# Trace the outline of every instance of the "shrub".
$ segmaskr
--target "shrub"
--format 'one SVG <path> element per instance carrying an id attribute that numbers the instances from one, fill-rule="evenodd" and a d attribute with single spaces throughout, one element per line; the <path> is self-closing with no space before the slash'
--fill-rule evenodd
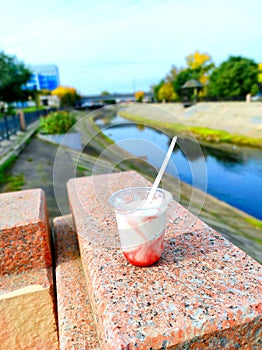
<path id="1" fill-rule="evenodd" d="M 50 134 L 60 134 L 65 133 L 74 125 L 76 121 L 76 116 L 73 114 L 65 111 L 55 112 L 51 113 L 46 117 L 41 117 L 40 120 L 40 131 L 41 133 Z"/>
<path id="2" fill-rule="evenodd" d="M 143 102 L 144 96 L 144 92 L 142 91 L 137 91 L 135 94 L 135 98 L 137 102 Z"/>

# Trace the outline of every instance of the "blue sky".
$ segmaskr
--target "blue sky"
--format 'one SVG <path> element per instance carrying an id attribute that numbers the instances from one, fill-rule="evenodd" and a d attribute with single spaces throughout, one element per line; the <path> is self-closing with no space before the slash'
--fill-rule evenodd
<path id="1" fill-rule="evenodd" d="M 6 53 L 14 55 L 26 64 L 55 64 L 59 67 L 61 84 L 76 87 L 81 94 L 95 94 L 105 90 L 112 92 L 131 92 L 139 90 L 149 91 L 151 85 L 160 81 L 168 72 L 173 64 L 179 67 L 185 66 L 185 57 L 197 50 L 210 54 L 217 65 L 232 55 L 239 55 L 253 59 L 257 62 L 262 62 L 262 35 L 261 22 L 262 0 L 222 0 L 218 1 L 208 0 L 110 0 L 47 0 L 43 1 L 35 0 L 0 0 L 0 49 Z"/>

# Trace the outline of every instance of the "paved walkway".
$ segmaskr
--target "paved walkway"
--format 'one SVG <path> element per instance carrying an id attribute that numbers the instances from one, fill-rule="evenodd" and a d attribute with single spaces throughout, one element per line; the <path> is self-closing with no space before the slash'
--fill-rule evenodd
<path id="1" fill-rule="evenodd" d="M 69 209 L 66 190 L 66 181 L 73 176 L 70 172 L 69 176 L 67 171 L 71 169 L 72 162 L 70 157 L 64 157 L 63 161 L 57 169 L 61 176 L 62 181 L 56 184 L 59 188 L 59 205 L 62 207 L 59 209 L 55 198 L 53 182 L 53 168 L 58 146 L 44 141 L 34 137 L 25 147 L 12 167 L 9 171 L 12 176 L 23 174 L 25 183 L 23 189 L 41 188 L 45 191 L 46 195 L 50 218 L 61 215 L 61 211 L 64 213 L 68 213 Z M 0 192 L 5 192 L 3 187 Z"/>

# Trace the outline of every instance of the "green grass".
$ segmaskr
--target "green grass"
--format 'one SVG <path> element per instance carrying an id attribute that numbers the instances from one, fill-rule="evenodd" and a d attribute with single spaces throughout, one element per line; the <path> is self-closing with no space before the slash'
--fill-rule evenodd
<path id="1" fill-rule="evenodd" d="M 13 175 L 5 174 L 1 174 L 0 177 L 0 184 L 4 186 L 4 191 L 7 192 L 18 191 L 22 189 L 24 184 L 25 184 L 24 177 L 24 175 L 23 174 Z"/>
<path id="2" fill-rule="evenodd" d="M 262 138 L 252 138 L 241 135 L 235 134 L 231 134 L 225 131 L 221 130 L 217 130 L 201 127 L 189 127 L 190 130 L 194 135 L 197 139 L 209 142 L 222 143 L 236 144 L 238 145 L 262 148 Z"/>
<path id="3" fill-rule="evenodd" d="M 12 156 L 7 160 L 4 162 L 0 168 L 0 179 L 1 177 L 5 172 L 6 170 L 7 169 L 12 166 L 15 161 L 17 158 L 18 157 L 14 155 Z"/>
<path id="4" fill-rule="evenodd" d="M 249 217 L 248 217 L 244 219 L 245 221 L 253 226 L 254 226 L 259 229 L 262 229 L 262 221 L 259 220 L 255 218 Z"/>
<path id="5" fill-rule="evenodd" d="M 27 107 L 22 109 L 24 113 L 33 112 L 41 110 L 45 110 L 45 107 L 43 106 L 39 106 L 38 108 L 36 107 Z"/>
<path id="6" fill-rule="evenodd" d="M 91 175 L 91 170 L 86 167 L 81 165 L 77 165 L 77 169 L 80 175 Z"/>
<path id="7" fill-rule="evenodd" d="M 23 186 L 25 183 L 24 176 L 23 174 L 13 175 L 8 174 L 8 169 L 13 165 L 17 158 L 17 156 L 11 156 L 0 168 L 0 183 L 1 187 L 3 187 L 5 192 L 17 191 L 21 190 Z"/>
<path id="8" fill-rule="evenodd" d="M 81 165 L 77 165 L 77 170 L 84 172 L 84 171 L 88 171 L 90 170 L 86 167 Z"/>
<path id="9" fill-rule="evenodd" d="M 241 135 L 235 134 L 231 134 L 225 131 L 195 126 L 186 126 L 182 124 L 176 123 L 169 123 L 158 120 L 157 121 L 148 119 L 140 116 L 133 115 L 120 111 L 119 110 L 119 115 L 137 123 L 143 124 L 160 129 L 170 135 L 174 135 L 175 134 L 187 137 L 194 137 L 200 141 L 212 143 L 218 143 L 233 144 L 243 146 L 253 147 L 258 148 L 262 148 L 262 138 L 254 138 L 248 137 Z"/>
<path id="10" fill-rule="evenodd" d="M 95 122 L 94 117 L 91 118 L 93 130 L 98 134 L 96 135 L 100 135 L 98 136 L 100 137 L 105 141 L 110 144 L 114 144 L 114 143 L 111 138 L 104 134 L 100 128 Z M 104 144 L 101 139 L 100 141 L 99 139 L 100 138 L 96 138 L 96 140 L 99 144 L 103 146 Z"/>

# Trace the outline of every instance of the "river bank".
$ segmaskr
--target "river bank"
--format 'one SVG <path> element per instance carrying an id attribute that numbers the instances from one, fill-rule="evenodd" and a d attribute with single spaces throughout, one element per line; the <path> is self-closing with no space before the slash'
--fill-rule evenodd
<path id="1" fill-rule="evenodd" d="M 119 109 L 119 115 L 136 122 L 159 128 L 168 134 L 177 134 L 184 137 L 193 138 L 197 139 L 202 144 L 208 143 L 210 145 L 228 148 L 231 148 L 237 145 L 262 148 L 262 102 L 255 103 L 235 102 L 218 102 L 214 103 L 200 103 L 185 110 L 181 104 L 176 103 L 160 104 L 123 104 Z"/>

